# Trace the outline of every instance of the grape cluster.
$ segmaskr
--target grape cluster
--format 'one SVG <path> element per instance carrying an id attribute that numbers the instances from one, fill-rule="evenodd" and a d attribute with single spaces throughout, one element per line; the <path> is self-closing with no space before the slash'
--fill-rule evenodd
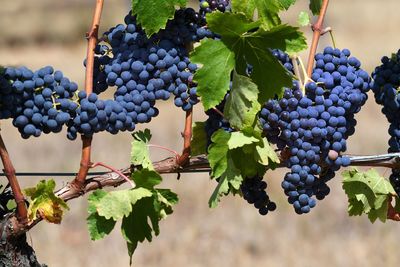
<path id="1" fill-rule="evenodd" d="M 173 94 L 175 105 L 187 111 L 199 102 L 196 85 L 193 81 L 193 75 L 197 69 L 197 65 L 190 62 L 188 55 L 188 50 L 191 44 L 207 37 L 214 38 L 214 34 L 208 30 L 202 24 L 201 16 L 191 8 L 176 10 L 174 19 L 170 20 L 165 29 L 148 38 L 142 28 L 136 22 L 136 17 L 129 14 L 125 17 L 125 24 L 120 24 L 112 28 L 104 34 L 104 42 L 97 44 L 94 71 L 94 93 L 87 95 L 83 92 L 77 93 L 77 85 L 71 82 L 58 71 L 54 72 L 53 67 L 46 67 L 36 72 L 32 72 L 27 67 L 17 68 L 7 68 L 0 78 L 0 119 L 14 118 L 13 122 L 23 137 L 38 136 L 42 133 L 60 132 L 65 124 L 68 128 L 67 137 L 72 140 L 76 138 L 78 134 L 89 136 L 101 131 L 107 131 L 115 135 L 120 131 L 133 131 L 138 123 L 147 123 L 160 112 L 155 106 L 156 100 L 168 100 Z M 110 87 L 116 87 L 113 100 L 102 100 L 97 96 Z"/>
<path id="2" fill-rule="evenodd" d="M 288 198 L 289 203 L 293 204 L 295 210 L 298 214 L 307 213 L 315 206 L 316 202 L 313 196 L 320 200 L 328 194 L 330 190 L 326 183 L 334 177 L 336 171 L 342 166 L 349 166 L 350 159 L 339 155 L 346 150 L 346 139 L 354 133 L 356 122 L 354 116 L 361 108 L 367 99 L 367 93 L 370 88 L 370 79 L 368 73 L 361 69 L 359 60 L 350 56 L 350 51 L 346 49 L 342 50 L 326 47 L 323 52 L 315 55 L 316 64 L 311 78 L 313 82 L 307 83 L 304 89 L 299 87 L 298 81 L 293 82 L 293 87 L 285 89 L 283 97 L 271 100 L 266 103 L 260 113 L 260 119 L 265 135 L 270 142 L 276 144 L 279 150 L 287 150 L 289 171 L 285 176 L 282 186 Z M 325 166 L 321 168 L 322 161 Z"/>
<path id="3" fill-rule="evenodd" d="M 274 49 L 270 51 L 272 52 L 272 54 L 275 58 L 279 60 L 279 61 L 285 68 L 286 69 L 293 74 L 294 74 L 294 69 L 293 64 L 289 56 L 289 55 L 278 49 Z"/>
<path id="4" fill-rule="evenodd" d="M 68 129 L 67 138 L 71 140 L 76 139 L 78 133 L 82 134 L 86 136 L 90 136 L 94 133 L 106 131 L 112 134 L 116 134 L 120 131 L 134 131 L 135 127 L 135 124 L 132 118 L 133 114 L 129 113 L 127 109 L 122 106 L 119 101 L 107 100 L 102 100 L 98 98 L 97 94 L 92 93 L 87 96 L 85 92 L 82 91 L 78 94 L 80 106 L 76 111 L 76 115 L 73 120 Z M 138 117 L 136 121 L 141 121 Z"/>
<path id="5" fill-rule="evenodd" d="M 222 115 L 224 111 L 224 107 L 229 94 L 227 94 L 222 102 L 213 109 L 206 111 L 206 114 L 208 117 L 205 124 L 205 129 L 207 136 L 207 148 L 211 143 L 211 138 L 214 133 L 220 129 L 222 129 L 228 132 L 232 132 L 235 131 L 231 128 L 229 123 Z"/>
<path id="6" fill-rule="evenodd" d="M 0 113 L 0 119 L 13 118 L 13 125 L 17 127 L 23 138 L 28 138 L 32 136 L 38 137 L 43 132 L 47 134 L 51 132 L 57 133 L 61 131 L 63 126 L 68 124 L 78 106 L 74 99 L 78 88 L 77 84 L 64 77 L 62 72 L 55 71 L 52 67 L 48 66 L 34 72 L 25 67 L 15 68 L 10 67 L 5 70 L 2 80 L 0 95 L 1 102 Z"/>
<path id="7" fill-rule="evenodd" d="M 192 42 L 196 42 L 205 37 L 214 37 L 211 32 L 202 28 L 197 22 L 199 18 L 198 14 L 191 8 L 176 10 L 174 19 L 169 21 L 165 29 L 148 38 L 144 31 L 136 21 L 136 17 L 129 14 L 125 17 L 125 25 L 120 24 L 110 29 L 104 34 L 106 42 L 99 44 L 96 49 L 94 80 L 94 94 L 88 96 L 87 101 L 82 93 L 80 100 L 80 107 L 77 111 L 77 115 L 68 131 L 68 138 L 75 139 L 78 133 L 90 136 L 94 133 L 105 130 L 115 135 L 120 131 L 133 131 L 137 123 L 146 123 L 158 115 L 159 111 L 155 106 L 156 100 L 167 100 L 174 94 L 174 104 L 186 112 L 199 102 L 196 85 L 193 81 L 193 75 L 197 69 L 197 65 L 190 62 L 187 48 Z M 110 87 L 116 87 L 114 100 L 101 101 L 96 96 Z"/>
<path id="8" fill-rule="evenodd" d="M 258 209 L 260 214 L 263 215 L 269 214 L 267 213 L 276 209 L 276 204 L 271 201 L 266 191 L 267 186 L 266 182 L 262 180 L 262 177 L 256 176 L 250 178 L 246 178 L 243 182 L 240 189 L 242 190 L 243 197 L 249 204 L 253 204 L 256 209 Z"/>
<path id="9" fill-rule="evenodd" d="M 125 109 L 128 104 L 131 112 L 136 113 L 132 118 L 133 122 L 147 122 L 158 113 L 154 106 L 157 99 L 168 100 L 171 95 L 175 96 L 174 104 L 186 111 L 190 109 L 199 102 L 196 92 L 196 84 L 192 81 L 193 75 L 197 69 L 197 65 L 189 61 L 187 46 L 204 38 L 214 36 L 211 32 L 202 28 L 197 23 L 198 15 L 192 8 L 177 10 L 174 19 L 168 22 L 166 29 L 148 38 L 145 33 L 136 22 L 136 18 L 128 14 L 125 18 L 126 25 L 119 24 L 105 33 L 107 43 L 99 45 L 97 49 L 95 79 L 95 93 L 101 93 L 110 86 L 116 86 L 115 101 L 119 102 Z M 135 120 L 140 117 L 140 121 Z"/>
<path id="10" fill-rule="evenodd" d="M 210 13 L 216 10 L 221 11 L 219 12 L 224 12 L 230 9 L 230 1 L 228 0 L 199 0 L 200 10 L 200 15 L 204 17 L 208 13 Z"/>
<path id="11" fill-rule="evenodd" d="M 390 136 L 388 153 L 400 152 L 400 96 L 398 92 L 398 89 L 400 85 L 400 50 L 395 54 L 393 54 L 391 58 L 386 57 L 386 56 L 381 59 L 382 64 L 376 68 L 372 74 L 374 81 L 372 87 L 376 102 L 382 106 L 382 112 L 387 118 L 390 124 L 389 131 Z M 393 169 L 390 177 L 390 181 L 397 194 L 400 195 L 400 170 Z"/>

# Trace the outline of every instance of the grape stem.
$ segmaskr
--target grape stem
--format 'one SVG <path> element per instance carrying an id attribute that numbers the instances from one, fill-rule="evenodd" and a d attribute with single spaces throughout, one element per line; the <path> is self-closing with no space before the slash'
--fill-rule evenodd
<path id="1" fill-rule="evenodd" d="M 5 173 L 13 193 L 14 197 L 17 207 L 16 211 L 17 215 L 17 220 L 20 225 L 24 228 L 28 222 L 27 215 L 27 209 L 25 204 L 25 200 L 15 173 L 15 168 L 14 168 L 10 157 L 5 144 L 2 137 L 0 132 L 0 155 L 3 165 Z"/>
<path id="2" fill-rule="evenodd" d="M 308 59 L 307 72 L 308 77 L 311 77 L 312 72 L 314 63 L 314 58 L 318 46 L 319 40 L 321 36 L 324 32 L 323 26 L 324 18 L 325 18 L 329 2 L 329 0 L 323 0 L 323 1 L 320 13 L 318 19 L 316 23 L 312 25 L 313 34 L 312 43 Z"/>
<path id="3" fill-rule="evenodd" d="M 333 34 L 333 30 L 329 27 L 329 33 L 331 38 L 332 44 L 334 48 L 337 48 L 336 42 Z"/>
<path id="4" fill-rule="evenodd" d="M 161 149 L 172 153 L 173 154 L 178 158 L 180 157 L 180 154 L 176 151 L 163 146 L 153 144 L 149 144 L 146 146 L 151 147 Z"/>
<path id="5" fill-rule="evenodd" d="M 223 112 L 218 109 L 219 108 L 214 107 L 213 109 L 212 107 L 212 110 L 219 114 L 223 119 L 224 117 L 224 116 Z"/>
<path id="6" fill-rule="evenodd" d="M 186 112 L 185 125 L 184 131 L 182 135 L 184 139 L 184 146 L 182 154 L 177 160 L 177 164 L 182 167 L 186 165 L 188 162 L 190 158 L 191 148 L 192 128 L 193 114 L 193 110 L 192 108 Z"/>
<path id="7" fill-rule="evenodd" d="M 298 62 L 298 57 L 299 56 L 295 55 L 291 57 L 292 64 L 294 69 L 294 73 L 297 78 L 298 79 L 300 88 L 303 88 L 303 84 L 302 77 L 300 73 Z"/>
<path id="8" fill-rule="evenodd" d="M 184 139 L 184 143 L 183 148 L 182 155 L 179 156 L 177 160 L 177 164 L 182 167 L 187 164 L 190 158 L 191 148 L 192 131 L 193 115 L 193 108 L 190 108 L 186 113 L 185 122 L 184 133 L 183 131 L 182 136 Z M 193 50 L 193 43 L 191 43 L 186 45 L 186 50 L 189 51 Z"/>
<path id="9" fill-rule="evenodd" d="M 121 177 L 127 182 L 131 185 L 132 188 L 135 188 L 136 185 L 135 184 L 132 180 L 128 178 L 125 174 L 118 170 L 106 164 L 101 162 L 97 162 L 97 163 L 92 164 L 91 168 L 94 168 L 100 166 L 110 170 L 111 171 L 117 174 Z"/>
<path id="10" fill-rule="evenodd" d="M 95 47 L 98 42 L 98 33 L 104 1 L 102 0 L 96 0 L 96 3 L 92 23 L 90 30 L 86 35 L 88 41 L 87 50 L 86 75 L 85 76 L 85 90 L 88 97 L 93 91 L 93 79 L 94 67 Z M 92 137 L 89 137 L 82 135 L 82 148 L 80 168 L 79 169 L 78 174 L 72 183 L 72 187 L 74 187 L 78 190 L 82 190 L 84 186 L 84 182 L 87 176 L 90 166 Z"/>

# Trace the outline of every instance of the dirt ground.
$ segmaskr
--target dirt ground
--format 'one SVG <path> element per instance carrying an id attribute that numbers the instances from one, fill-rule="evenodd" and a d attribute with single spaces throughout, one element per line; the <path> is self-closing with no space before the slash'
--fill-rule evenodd
<path id="1" fill-rule="evenodd" d="M 164 185 L 171 188 L 180 195 L 180 202 L 174 214 L 161 223 L 161 235 L 154 239 L 153 243 L 140 245 L 134 257 L 134 266 L 217 267 L 278 266 L 397 266 L 399 261 L 398 250 L 399 225 L 393 222 L 372 224 L 364 217 L 348 217 L 346 199 L 342 189 L 340 173 L 330 184 L 332 191 L 326 200 L 320 202 L 310 214 L 298 216 L 287 202 L 279 186 L 285 170 L 279 170 L 267 174 L 271 197 L 278 203 L 277 211 L 264 217 L 258 215 L 258 211 L 239 198 L 225 197 L 219 207 L 213 210 L 208 209 L 207 202 L 215 184 L 208 179 L 206 174 L 186 174 L 178 182 L 175 175 L 165 175 Z M 3 0 L 0 9 L 0 65 L 26 65 L 34 69 L 46 65 L 52 65 L 82 85 L 84 74 L 82 63 L 86 51 L 83 37 L 92 14 L 90 7 L 93 1 L 81 1 L 43 0 L 37 1 Z M 125 244 L 117 228 L 104 240 L 93 242 L 89 239 L 85 222 L 87 201 L 84 197 L 70 202 L 71 211 L 67 213 L 61 225 L 40 224 L 31 231 L 29 237 L 40 261 L 52 267 L 82 266 L 86 267 L 129 266 Z M 383 55 L 389 55 L 400 47 L 400 36 L 397 32 L 400 21 L 398 14 L 400 3 L 396 0 L 377 1 L 367 0 L 337 0 L 331 2 L 326 24 L 333 28 L 338 48 L 349 48 L 361 61 L 365 70 L 371 72 Z M 37 139 L 23 140 L 8 120 L 2 123 L 2 132 L 18 171 L 75 171 L 79 166 L 80 141 L 72 142 L 66 139 L 65 134 L 42 136 Z M 387 132 L 388 124 L 371 96 L 361 113 L 357 115 L 358 122 L 356 134 L 349 140 L 348 150 L 349 154 L 377 154 L 386 152 L 388 136 Z M 182 142 L 179 134 L 183 127 L 184 113 L 175 108 L 171 102 L 159 103 L 160 114 L 151 124 L 140 126 L 151 128 L 153 135 L 153 143 L 180 150 Z M 118 168 L 126 166 L 129 161 L 131 135 L 127 133 L 116 136 L 101 133 L 94 138 L 93 160 L 101 161 Z M 128 1 L 110 0 L 105 5 L 103 29 L 121 21 L 128 8 Z M 286 15 L 287 21 L 295 23 L 298 13 L 306 8 L 306 1 L 301 1 Z M 152 158 L 156 160 L 170 155 L 158 150 L 152 150 Z M 24 187 L 37 183 L 39 178 L 21 178 Z M 202 108 L 197 106 L 195 113 L 196 120 L 204 119 Z M 327 36 L 322 39 L 320 47 L 330 44 L 331 40 Z M 67 182 L 67 178 L 55 178 L 59 187 Z M 381 170 L 388 176 L 389 171 Z"/>

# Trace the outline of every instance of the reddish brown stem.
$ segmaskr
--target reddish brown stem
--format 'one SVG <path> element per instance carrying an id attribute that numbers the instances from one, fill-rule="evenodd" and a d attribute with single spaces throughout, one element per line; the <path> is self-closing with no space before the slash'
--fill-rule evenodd
<path id="1" fill-rule="evenodd" d="M 153 144 L 149 144 L 146 146 L 151 147 L 161 149 L 169 152 L 173 154 L 178 158 L 180 157 L 179 153 L 176 151 L 163 146 Z"/>
<path id="2" fill-rule="evenodd" d="M 89 170 L 91 163 L 91 146 L 92 138 L 90 137 L 82 136 L 82 150 L 80 166 L 78 173 L 74 181 L 73 180 L 73 184 L 79 191 L 83 188 L 85 180 L 89 171 Z"/>
<path id="3" fill-rule="evenodd" d="M 25 201 L 19 184 L 17 178 L 15 174 L 15 168 L 14 168 L 10 158 L 1 134 L 0 135 L 0 155 L 4 168 L 5 173 L 13 193 L 15 201 L 17 205 L 17 217 L 19 224 L 26 225 L 28 221 L 27 218 L 27 209 L 25 205 Z"/>
<path id="4" fill-rule="evenodd" d="M 179 166 L 183 166 L 188 163 L 190 157 L 191 149 L 192 128 L 192 126 L 193 110 L 191 109 L 186 112 L 185 126 L 183 134 L 182 133 L 184 140 L 184 146 L 182 154 L 178 159 L 177 162 Z"/>
<path id="5" fill-rule="evenodd" d="M 96 168 L 94 167 L 100 166 L 110 170 L 115 173 L 119 175 L 121 177 L 127 182 L 131 185 L 132 189 L 133 188 L 135 187 L 135 183 L 130 179 L 122 172 L 106 164 L 101 162 L 97 162 L 90 167 L 92 168 Z"/>
<path id="6" fill-rule="evenodd" d="M 215 107 L 216 108 L 212 108 L 212 110 L 219 114 L 223 119 L 225 115 L 224 116 L 223 112 L 219 110 L 219 109 Z"/>
<path id="7" fill-rule="evenodd" d="M 92 23 L 90 30 L 87 34 L 88 43 L 87 50 L 86 74 L 85 83 L 85 89 L 87 94 L 93 93 L 93 81 L 94 59 L 95 55 L 94 51 L 96 46 L 98 42 L 98 34 L 100 22 L 103 6 L 104 0 L 96 0 L 96 4 L 94 13 Z"/>
<path id="8" fill-rule="evenodd" d="M 309 55 L 308 59 L 307 72 L 308 77 L 310 77 L 312 73 L 314 62 L 314 57 L 318 46 L 319 40 L 324 31 L 323 26 L 324 20 L 327 10 L 329 2 L 329 0 L 323 0 L 323 3 L 321 9 L 320 14 L 316 23 L 312 25 L 313 35 L 313 37 Z"/>
<path id="9" fill-rule="evenodd" d="M 88 43 L 87 50 L 86 75 L 85 78 L 85 90 L 88 96 L 93 92 L 93 83 L 94 61 L 95 53 L 94 51 L 98 41 L 98 33 L 99 27 L 103 6 L 104 0 L 96 0 L 96 4 L 91 27 L 90 30 L 87 34 Z M 77 176 L 72 184 L 79 190 L 83 188 L 86 177 L 90 167 L 91 161 L 91 151 L 92 137 L 82 136 L 82 150 L 80 168 Z"/>

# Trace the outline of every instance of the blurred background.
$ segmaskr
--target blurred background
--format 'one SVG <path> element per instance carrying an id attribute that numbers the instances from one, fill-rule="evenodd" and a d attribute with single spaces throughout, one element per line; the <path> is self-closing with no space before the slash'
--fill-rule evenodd
<path id="1" fill-rule="evenodd" d="M 285 170 L 267 173 L 270 197 L 278 203 L 278 210 L 264 217 L 258 215 L 257 210 L 239 198 L 225 197 L 217 209 L 209 210 L 207 202 L 216 184 L 208 179 L 207 174 L 184 174 L 178 182 L 175 175 L 165 175 L 163 186 L 171 188 L 180 195 L 180 203 L 176 206 L 174 214 L 161 223 L 161 235 L 150 244 L 141 244 L 134 256 L 134 266 L 214 267 L 241 266 L 397 266 L 400 257 L 397 252 L 400 226 L 393 222 L 371 224 L 366 217 L 347 217 L 347 201 L 341 186 L 341 174 L 330 182 L 331 194 L 308 215 L 297 216 L 286 200 L 280 186 Z M 90 24 L 95 0 L 60 0 L 12 1 L 0 0 L 0 65 L 25 65 L 33 69 L 51 65 L 82 86 L 84 78 L 84 69 L 82 64 L 86 50 L 85 34 Z M 373 1 L 369 0 L 331 0 L 325 25 L 333 28 L 337 46 L 341 48 L 349 48 L 362 63 L 364 69 L 371 73 L 382 57 L 400 49 L 400 35 L 397 30 L 400 21 L 398 0 Z M 39 261 L 50 266 L 128 266 L 129 261 L 125 244 L 117 226 L 112 234 L 102 241 L 90 242 L 85 221 L 87 214 L 87 198 L 83 197 L 69 203 L 71 209 L 60 226 L 41 223 L 28 234 L 29 242 L 36 250 Z M 67 140 L 64 134 L 42 136 L 38 139 L 22 140 L 10 121 L 3 121 L 2 132 L 17 171 L 77 171 L 80 158 L 80 140 L 73 142 Z M 386 152 L 388 136 L 386 119 L 370 94 L 370 99 L 359 115 L 356 134 L 349 140 L 348 150 L 349 154 L 377 154 Z M 172 102 L 159 102 L 160 115 L 146 126 L 152 130 L 153 138 L 152 143 L 165 146 L 180 151 L 182 143 L 180 133 L 183 128 L 184 113 L 175 107 Z M 95 136 L 93 147 L 93 161 L 101 161 L 118 168 L 126 167 L 129 162 L 131 136 L 127 133 L 116 136 L 101 134 Z M 119 0 L 107 0 L 105 6 L 101 32 L 122 21 L 129 8 L 129 1 Z M 298 13 L 307 9 L 308 1 L 299 1 L 284 17 L 286 22 L 296 24 Z M 21 178 L 21 184 L 25 187 L 35 185 L 41 178 Z M 158 150 L 152 150 L 152 159 L 157 160 L 170 155 Z M 202 108 L 198 105 L 195 111 L 196 120 L 204 119 Z M 332 43 L 327 34 L 321 39 L 320 48 Z M 59 188 L 70 179 L 55 178 Z M 303 28 L 310 40 L 311 30 Z M 380 170 L 384 174 L 389 175 L 390 171 Z M 301 55 L 306 62 L 306 52 Z"/>

